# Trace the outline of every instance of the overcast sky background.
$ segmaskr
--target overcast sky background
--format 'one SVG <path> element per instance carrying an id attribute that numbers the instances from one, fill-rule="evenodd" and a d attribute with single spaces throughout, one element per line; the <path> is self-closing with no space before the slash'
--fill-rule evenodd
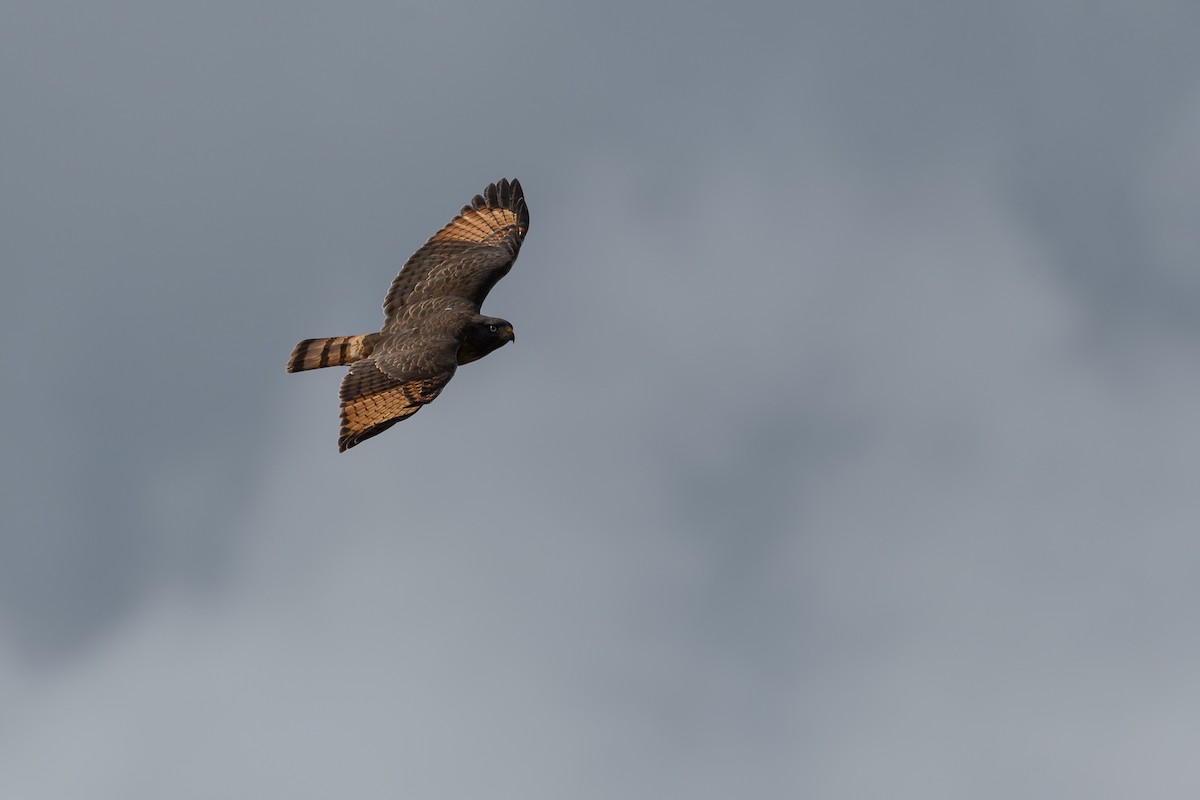
<path id="1" fill-rule="evenodd" d="M 3 524 L 0 534 L 0 797 L 48 799 L 329 798 L 1196 798 L 1200 788 L 1200 6 L 1190 2 L 545 3 L 9 2 L 0 27 L 0 333 Z M 520 177 L 533 217 L 521 258 L 484 307 L 514 322 L 520 341 L 461 371 L 435 405 L 345 455 L 336 452 L 338 370 L 286 376 L 283 363 L 297 339 L 377 330 L 385 288 L 406 257 L 487 182 Z"/>

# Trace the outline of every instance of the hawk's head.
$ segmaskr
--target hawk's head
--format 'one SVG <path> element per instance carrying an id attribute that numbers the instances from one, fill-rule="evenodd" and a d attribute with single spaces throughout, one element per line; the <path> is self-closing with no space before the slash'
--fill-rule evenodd
<path id="1" fill-rule="evenodd" d="M 465 364 L 483 357 L 507 343 L 516 339 L 512 324 L 501 318 L 481 317 L 466 328 L 464 339 L 458 353 L 457 364 Z"/>

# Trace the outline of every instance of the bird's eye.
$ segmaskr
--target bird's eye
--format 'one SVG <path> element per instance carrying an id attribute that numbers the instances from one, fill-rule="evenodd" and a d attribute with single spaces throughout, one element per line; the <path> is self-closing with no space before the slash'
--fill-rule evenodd
<path id="1" fill-rule="evenodd" d="M 492 332 L 497 332 L 498 328 L 497 325 L 492 324 L 494 325 L 489 325 L 489 330 Z"/>

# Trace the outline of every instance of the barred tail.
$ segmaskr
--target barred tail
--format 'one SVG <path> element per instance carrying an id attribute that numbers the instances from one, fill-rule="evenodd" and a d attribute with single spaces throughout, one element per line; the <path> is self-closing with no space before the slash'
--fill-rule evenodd
<path id="1" fill-rule="evenodd" d="M 344 337 L 334 337 L 303 340 L 296 345 L 287 364 L 286 370 L 290 373 L 306 370 L 349 364 L 367 357 L 371 354 L 380 336 L 379 332 L 369 334 Z"/>

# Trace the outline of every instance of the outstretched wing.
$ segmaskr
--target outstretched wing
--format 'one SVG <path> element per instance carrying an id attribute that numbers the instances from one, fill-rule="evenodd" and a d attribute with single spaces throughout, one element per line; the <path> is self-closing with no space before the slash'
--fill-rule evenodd
<path id="1" fill-rule="evenodd" d="M 438 396 L 455 372 L 458 342 L 451 338 L 440 337 L 434 340 L 411 338 L 397 343 L 387 342 L 369 358 L 354 363 L 340 385 L 341 425 L 338 448 L 342 452 L 384 431 L 415 413 Z"/>
<path id="2" fill-rule="evenodd" d="M 468 300 L 477 311 L 491 288 L 512 268 L 529 225 L 529 215 L 519 181 L 503 179 L 490 185 L 445 226 L 410 257 L 390 286 L 383 307 L 387 324 L 397 323 L 405 307 L 424 299 L 450 297 Z"/>

